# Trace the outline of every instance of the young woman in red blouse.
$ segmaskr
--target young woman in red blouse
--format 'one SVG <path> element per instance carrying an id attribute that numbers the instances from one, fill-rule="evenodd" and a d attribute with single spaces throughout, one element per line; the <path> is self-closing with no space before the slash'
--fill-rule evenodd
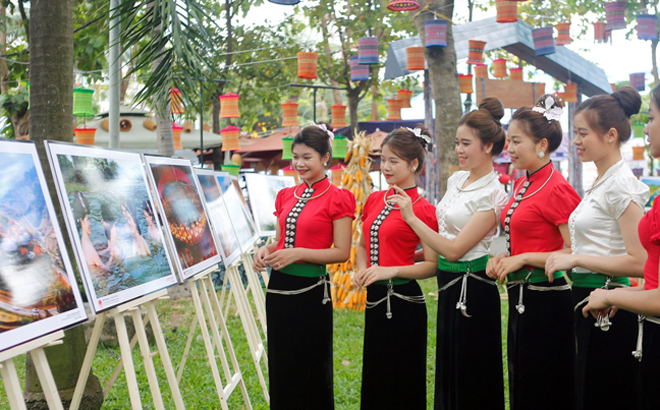
<path id="1" fill-rule="evenodd" d="M 638 329 L 636 350 L 631 353 L 641 362 L 640 370 L 641 392 L 641 410 L 655 410 L 660 408 L 660 355 L 660 291 L 658 284 L 660 253 L 660 202 L 656 196 L 652 208 L 642 218 L 638 227 L 639 238 L 648 255 L 644 268 L 644 287 L 621 287 L 610 290 L 598 289 L 591 292 L 588 303 L 581 311 L 586 318 L 590 311 L 594 318 L 614 315 L 617 309 L 623 309 L 638 314 Z M 648 138 L 651 157 L 660 158 L 660 86 L 656 86 L 652 91 L 649 109 L 649 120 L 644 130 Z M 626 390 L 616 394 L 630 394 Z M 607 375 L 602 375 L 606 381 Z"/>
<path id="2" fill-rule="evenodd" d="M 424 295 L 416 280 L 434 276 L 437 255 L 424 244 L 424 262 L 415 264 L 413 258 L 420 239 L 402 218 L 399 207 L 389 201 L 389 197 L 396 194 L 395 187 L 405 190 L 412 200 L 414 212 L 432 229 L 437 230 L 435 208 L 419 194 L 415 181 L 415 175 L 423 169 L 426 147 L 431 138 L 427 130 L 419 126 L 414 129 L 400 128 L 391 132 L 383 141 L 380 168 L 390 188 L 372 193 L 366 201 L 362 215 L 363 231 L 357 253 L 358 272 L 354 281 L 368 288 L 365 324 L 361 409 L 413 409 L 426 410 L 426 400 L 427 314 Z"/>
<path id="3" fill-rule="evenodd" d="M 575 343 L 573 325 L 571 289 L 560 271 L 549 277 L 545 275 L 545 263 L 550 253 L 564 249 L 570 253 L 570 239 L 568 227 L 569 216 L 580 201 L 580 197 L 555 168 L 550 160 L 550 154 L 558 148 L 562 139 L 562 131 L 559 119 L 563 111 L 561 103 L 552 96 L 544 95 L 534 107 L 522 107 L 513 114 L 508 130 L 508 151 L 516 168 L 527 171 L 527 176 L 519 179 L 515 185 L 513 195 L 501 215 L 507 247 L 507 252 L 487 261 L 487 275 L 502 282 L 507 278 L 509 301 L 508 348 L 510 403 L 512 410 L 572 409 L 574 402 L 574 373 Z"/>
<path id="4" fill-rule="evenodd" d="M 340 189 L 331 184 L 325 174 L 325 166 L 330 157 L 332 136 L 324 124 L 306 127 L 294 137 L 292 166 L 304 183 L 298 186 L 281 190 L 277 195 L 274 214 L 278 217 L 275 243 L 260 248 L 254 256 L 255 269 L 272 268 L 266 299 L 268 338 L 270 409 L 334 409 L 333 382 L 333 315 L 326 264 L 343 262 L 349 257 L 351 242 L 351 226 L 355 211 L 355 198 L 349 191 Z"/>

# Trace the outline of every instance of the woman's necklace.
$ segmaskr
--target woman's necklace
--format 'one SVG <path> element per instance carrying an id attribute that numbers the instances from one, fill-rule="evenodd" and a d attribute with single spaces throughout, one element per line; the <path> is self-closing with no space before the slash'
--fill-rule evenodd
<path id="1" fill-rule="evenodd" d="M 297 189 L 304 184 L 300 184 L 302 185 L 297 186 L 293 193 L 295 198 L 299 200 L 307 201 L 318 198 L 324 194 L 329 190 L 332 185 L 333 184 L 329 184 L 328 186 L 323 192 L 316 196 L 313 196 L 307 197 L 303 195 L 302 197 L 300 196 L 296 193 Z M 308 188 L 304 190 L 306 191 L 312 188 Z"/>
<path id="2" fill-rule="evenodd" d="M 495 178 L 497 174 L 492 170 L 490 173 L 478 179 L 474 182 L 469 184 L 467 187 L 463 188 L 462 187 L 470 176 L 468 173 L 468 178 L 461 184 L 456 184 L 456 189 L 460 192 L 466 192 L 475 191 L 483 188 L 490 184 Z M 491 176 L 488 178 L 486 178 L 484 183 L 473 187 L 474 184 L 486 176 Z"/>
<path id="3" fill-rule="evenodd" d="M 383 197 L 384 202 L 386 207 L 390 209 L 399 210 L 400 210 L 400 208 L 390 204 L 386 199 L 390 190 L 393 190 L 393 188 L 389 188 Z M 421 195 L 411 204 L 413 205 L 421 199 Z"/>

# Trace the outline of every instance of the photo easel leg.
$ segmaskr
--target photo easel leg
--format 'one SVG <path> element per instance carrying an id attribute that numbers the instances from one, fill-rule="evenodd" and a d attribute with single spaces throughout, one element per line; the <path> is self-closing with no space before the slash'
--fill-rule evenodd
<path id="1" fill-rule="evenodd" d="M 15 366 L 12 357 L 0 363 L 0 369 L 5 389 L 11 410 L 26 410 L 26 408 L 19 379 L 18 378 Z"/>
<path id="2" fill-rule="evenodd" d="M 267 324 L 266 320 L 265 297 L 260 281 L 254 269 L 250 255 L 246 253 L 241 256 L 245 271 L 248 278 L 249 288 L 251 292 L 259 321 L 261 325 L 262 330 L 265 338 L 267 335 Z"/>

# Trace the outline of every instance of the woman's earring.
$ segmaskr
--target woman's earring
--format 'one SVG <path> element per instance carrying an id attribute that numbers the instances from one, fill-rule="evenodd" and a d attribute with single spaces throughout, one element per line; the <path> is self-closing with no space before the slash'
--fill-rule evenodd
<path id="1" fill-rule="evenodd" d="M 545 156 L 545 152 L 543 151 L 539 151 L 541 152 L 537 152 L 539 153 L 537 154 L 539 158 L 544 158 Z"/>
<path id="2" fill-rule="evenodd" d="M 415 172 L 417 168 L 415 167 L 412 168 L 413 172 Z"/>
<path id="3" fill-rule="evenodd" d="M 325 161 L 324 166 L 327 166 L 329 164 L 326 162 Z"/>

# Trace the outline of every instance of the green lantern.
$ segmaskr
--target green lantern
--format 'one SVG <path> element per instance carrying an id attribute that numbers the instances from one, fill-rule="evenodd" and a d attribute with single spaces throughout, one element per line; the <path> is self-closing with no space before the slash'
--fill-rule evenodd
<path id="1" fill-rule="evenodd" d="M 229 164 L 227 165 L 223 165 L 221 166 L 221 170 L 227 172 L 231 175 L 236 176 L 238 177 L 241 166 L 233 164 Z"/>
<path id="2" fill-rule="evenodd" d="M 28 109 L 30 109 L 30 83 L 28 80 L 27 85 L 27 97 L 28 105 Z"/>
<path id="3" fill-rule="evenodd" d="M 73 115 L 80 117 L 93 117 L 95 114 L 93 109 L 92 98 L 95 90 L 81 88 L 77 88 L 73 90 Z"/>
<path id="4" fill-rule="evenodd" d="M 292 160 L 292 146 L 294 139 L 293 137 L 286 137 L 282 139 L 282 160 Z"/>
<path id="5" fill-rule="evenodd" d="M 338 135 L 333 139 L 332 146 L 332 158 L 345 158 L 347 154 L 348 148 L 348 142 L 345 136 Z"/>
<path id="6" fill-rule="evenodd" d="M 645 124 L 643 123 L 637 122 L 632 125 L 633 137 L 636 138 L 644 138 L 645 136 L 643 130 L 644 130 Z"/>

